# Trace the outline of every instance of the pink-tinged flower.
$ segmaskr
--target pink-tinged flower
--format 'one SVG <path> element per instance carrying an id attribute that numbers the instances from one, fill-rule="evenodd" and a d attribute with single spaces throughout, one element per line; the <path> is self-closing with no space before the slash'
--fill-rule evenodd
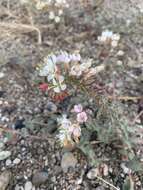
<path id="1" fill-rule="evenodd" d="M 73 136 L 79 138 L 81 135 L 81 128 L 79 126 L 77 129 L 76 127 L 73 131 Z"/>
<path id="2" fill-rule="evenodd" d="M 44 92 L 48 89 L 48 84 L 47 83 L 43 83 L 39 85 L 39 89 Z"/>
<path id="3" fill-rule="evenodd" d="M 88 118 L 86 112 L 83 111 L 83 112 L 77 114 L 77 120 L 79 123 L 83 123 L 87 121 Z"/>
<path id="4" fill-rule="evenodd" d="M 74 108 L 74 112 L 78 113 L 82 112 L 83 108 L 81 104 L 77 104 L 79 105 L 75 105 Z"/>

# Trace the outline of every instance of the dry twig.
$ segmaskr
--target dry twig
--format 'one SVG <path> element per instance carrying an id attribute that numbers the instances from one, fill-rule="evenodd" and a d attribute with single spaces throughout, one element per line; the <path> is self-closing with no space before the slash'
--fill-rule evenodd
<path id="1" fill-rule="evenodd" d="M 3 30 L 9 30 L 11 32 L 16 32 L 27 33 L 31 32 L 36 31 L 38 35 L 38 44 L 41 44 L 42 42 L 41 32 L 39 28 L 33 25 L 30 25 L 18 23 L 2 22 L 0 22 L 0 28 Z"/>

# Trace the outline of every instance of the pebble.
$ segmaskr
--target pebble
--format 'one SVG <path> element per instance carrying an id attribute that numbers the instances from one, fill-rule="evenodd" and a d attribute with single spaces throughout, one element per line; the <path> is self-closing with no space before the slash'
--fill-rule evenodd
<path id="1" fill-rule="evenodd" d="M 38 186 L 45 183 L 48 179 L 48 173 L 46 172 L 38 172 L 34 174 L 32 180 L 33 185 Z"/>
<path id="2" fill-rule="evenodd" d="M 9 120 L 9 118 L 5 116 L 4 115 L 1 119 L 2 122 L 8 122 Z"/>
<path id="3" fill-rule="evenodd" d="M 25 128 L 24 119 L 19 119 L 15 122 L 14 127 L 14 129 L 17 129 L 15 130 Z"/>
<path id="4" fill-rule="evenodd" d="M 9 151 L 1 151 L 0 154 L 0 161 L 4 160 L 10 156 L 11 154 L 11 152 Z"/>
<path id="5" fill-rule="evenodd" d="M 7 171 L 5 171 L 1 173 L 0 178 L 0 190 L 6 190 L 9 183 L 10 183 L 11 177 L 12 176 L 11 172 Z"/>
<path id="6" fill-rule="evenodd" d="M 103 164 L 102 168 L 103 166 L 103 174 L 104 176 L 108 176 L 109 170 L 108 165 L 107 164 Z"/>
<path id="7" fill-rule="evenodd" d="M 64 153 L 62 157 L 61 166 L 63 170 L 63 172 L 67 172 L 69 168 L 75 168 L 76 164 L 77 164 L 77 160 L 71 152 L 67 152 L 65 153 Z"/>
<path id="8" fill-rule="evenodd" d="M 33 185 L 32 185 L 31 181 L 28 181 L 25 183 L 24 190 L 32 190 Z"/>
<path id="9" fill-rule="evenodd" d="M 106 189 L 102 186 L 99 186 L 94 189 L 96 190 L 104 190 Z"/>
<path id="10" fill-rule="evenodd" d="M 131 173 L 131 169 L 129 169 L 129 168 L 125 166 L 125 163 L 121 163 L 121 165 L 120 166 L 125 174 L 130 174 Z"/>
<path id="11" fill-rule="evenodd" d="M 13 161 L 13 164 L 17 165 L 22 161 L 18 158 L 15 158 Z"/>
<path id="12" fill-rule="evenodd" d="M 55 113 L 57 110 L 57 106 L 52 102 L 48 102 L 47 107 L 46 105 L 46 109 L 47 109 L 49 113 Z"/>
<path id="13" fill-rule="evenodd" d="M 24 190 L 23 186 L 19 186 L 18 184 L 15 186 L 15 190 Z"/>
<path id="14" fill-rule="evenodd" d="M 90 179 L 95 179 L 99 173 L 99 172 L 98 168 L 92 168 L 87 174 L 87 178 Z"/>
<path id="15" fill-rule="evenodd" d="M 0 151 L 3 150 L 4 146 L 4 143 L 2 142 L 0 142 Z"/>
<path id="16" fill-rule="evenodd" d="M 126 53 L 124 51 L 120 50 L 117 52 L 118 57 L 119 56 L 122 56 Z"/>
<path id="17" fill-rule="evenodd" d="M 117 64 L 119 66 L 123 65 L 123 63 L 120 59 L 119 61 L 118 59 Z"/>
<path id="18" fill-rule="evenodd" d="M 5 166 L 10 166 L 12 163 L 13 162 L 9 159 L 7 159 L 5 163 L 7 165 Z"/>
<path id="19" fill-rule="evenodd" d="M 0 72 L 0 78 L 3 78 L 5 75 L 3 72 Z"/>
<path id="20" fill-rule="evenodd" d="M 80 178 L 76 180 L 76 184 L 79 185 L 81 185 L 83 181 L 83 180 L 84 179 Z"/>

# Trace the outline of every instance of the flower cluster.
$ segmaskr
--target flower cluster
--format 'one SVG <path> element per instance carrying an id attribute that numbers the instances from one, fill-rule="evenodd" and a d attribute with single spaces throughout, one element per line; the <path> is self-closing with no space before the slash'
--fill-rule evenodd
<path id="1" fill-rule="evenodd" d="M 31 4 L 32 2 L 32 5 L 36 7 L 37 10 L 49 10 L 49 19 L 55 21 L 57 23 L 59 23 L 61 19 L 61 17 L 63 14 L 63 12 L 64 8 L 68 8 L 69 6 L 68 2 L 66 1 L 68 0 L 22 0 L 20 1 L 24 4 L 29 4 L 27 3 Z"/>
<path id="2" fill-rule="evenodd" d="M 41 66 L 39 70 L 39 76 L 46 77 L 47 77 L 48 82 L 53 84 L 51 86 L 51 88 L 55 91 L 53 92 L 60 93 L 62 90 L 63 92 L 66 88 L 66 84 L 64 82 L 64 76 L 60 74 L 60 71 L 57 64 L 58 60 L 58 57 L 56 55 L 52 54 L 48 55 L 44 60 L 44 65 Z"/>
<path id="3" fill-rule="evenodd" d="M 83 111 L 83 108 L 81 104 L 76 105 L 74 106 L 74 110 L 73 111 L 77 114 L 77 118 L 76 118 L 78 123 L 82 123 L 86 122 L 88 118 L 86 113 L 87 112 Z"/>
<path id="4" fill-rule="evenodd" d="M 61 51 L 54 54 L 53 53 L 44 58 L 44 62 L 38 69 L 39 76 L 44 77 L 46 77 L 48 82 L 49 88 L 49 89 L 53 89 L 55 93 L 60 93 L 66 90 L 67 89 L 66 78 L 67 75 L 76 78 L 78 81 L 78 79 L 90 77 L 91 75 L 95 75 L 97 71 L 97 68 L 91 67 L 92 65 L 92 61 L 91 59 L 85 60 L 81 59 L 81 57 L 79 53 L 77 52 L 70 54 L 65 51 Z"/>
<path id="5" fill-rule="evenodd" d="M 120 34 L 113 33 L 112 31 L 106 30 L 102 32 L 101 36 L 98 37 L 98 40 L 102 43 L 110 43 L 113 48 L 117 47 L 118 45 L 118 43 L 120 39 Z"/>
<path id="6" fill-rule="evenodd" d="M 75 105 L 72 112 L 76 113 L 76 121 L 72 122 L 70 121 L 72 120 L 68 119 L 66 115 L 63 115 L 63 117 L 59 119 L 58 120 L 59 125 L 60 123 L 58 138 L 62 146 L 66 147 L 69 143 L 71 144 L 78 143 L 79 141 L 79 139 L 81 135 L 81 129 L 80 124 L 82 124 L 86 122 L 88 118 L 86 113 L 87 112 L 83 111 L 83 108 L 81 104 L 77 104 L 79 105 Z"/>
<path id="7" fill-rule="evenodd" d="M 68 119 L 66 115 L 62 115 L 64 116 L 58 120 L 58 121 L 60 125 L 59 129 L 59 133 L 58 136 L 57 136 L 60 142 L 61 146 L 67 147 L 66 146 L 69 144 L 74 144 L 74 142 L 78 143 L 79 141 L 79 139 L 81 135 L 81 129 L 79 124 L 77 123 L 73 123 Z"/>

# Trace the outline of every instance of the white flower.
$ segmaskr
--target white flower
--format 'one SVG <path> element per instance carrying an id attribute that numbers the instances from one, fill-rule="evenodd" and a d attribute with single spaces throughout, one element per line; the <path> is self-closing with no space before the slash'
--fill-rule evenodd
<path id="1" fill-rule="evenodd" d="M 57 136 L 62 146 L 66 146 L 68 142 L 73 143 L 74 143 L 74 140 L 77 144 L 79 142 L 79 138 L 81 135 L 81 129 L 79 124 L 78 123 L 72 124 L 70 120 L 66 118 L 68 117 L 65 115 L 63 115 L 62 118 L 58 119 L 58 123 L 60 124 L 59 129 L 59 134 Z"/>
<path id="2" fill-rule="evenodd" d="M 113 32 L 108 30 L 106 30 L 102 32 L 101 36 L 98 37 L 98 40 L 103 43 L 110 42 L 111 42 L 111 46 L 113 47 L 117 47 L 118 43 L 118 42 L 120 39 L 120 34 L 113 34 Z"/>
<path id="3" fill-rule="evenodd" d="M 106 30 L 102 32 L 102 36 L 105 36 L 107 38 L 112 38 L 113 34 L 113 32 L 108 30 Z"/>
<path id="4" fill-rule="evenodd" d="M 118 46 L 118 41 L 115 41 L 115 40 L 111 42 L 111 46 L 115 48 L 116 47 Z"/>
<path id="5" fill-rule="evenodd" d="M 49 82 L 54 77 L 57 70 L 56 63 L 57 59 L 56 61 L 56 56 L 53 54 L 51 54 L 51 55 L 45 58 L 44 61 L 44 65 L 40 68 L 39 75 L 40 76 L 47 76 Z"/>
<path id="6" fill-rule="evenodd" d="M 115 39 L 115 41 L 119 41 L 120 39 L 120 35 L 118 34 L 113 34 L 112 37 L 113 42 Z"/>
<path id="7" fill-rule="evenodd" d="M 108 40 L 112 38 L 113 32 L 108 30 L 104 30 L 106 31 L 103 31 L 100 37 L 98 37 L 98 40 L 102 42 L 106 42 Z"/>
<path id="8" fill-rule="evenodd" d="M 62 117 L 57 119 L 58 123 L 62 125 L 63 125 L 67 126 L 64 128 L 68 128 L 66 127 L 71 126 L 71 123 L 69 119 L 67 119 L 67 115 L 65 114 L 63 114 Z"/>

